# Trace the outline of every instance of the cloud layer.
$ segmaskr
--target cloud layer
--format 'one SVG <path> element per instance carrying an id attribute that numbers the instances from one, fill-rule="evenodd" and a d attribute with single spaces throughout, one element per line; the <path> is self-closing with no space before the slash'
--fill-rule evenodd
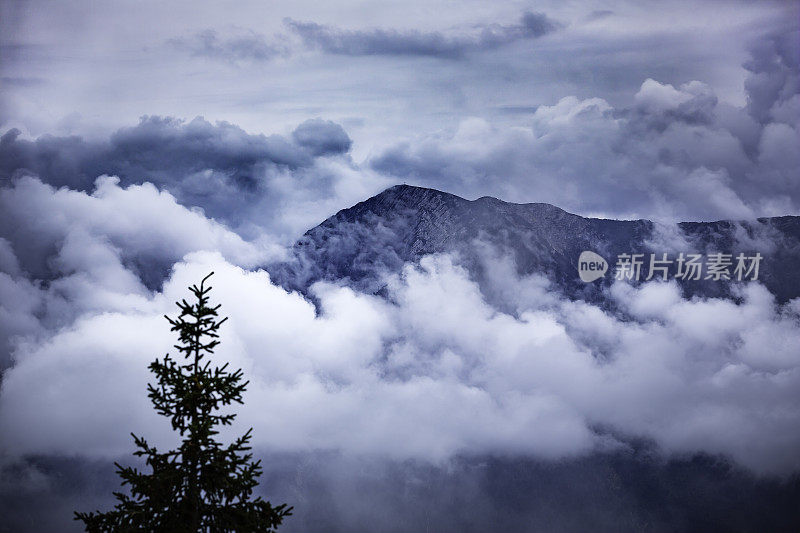
<path id="1" fill-rule="evenodd" d="M 734 300 L 684 300 L 675 285 L 614 286 L 609 295 L 617 312 L 566 299 L 539 277 L 517 278 L 505 259 L 487 259 L 497 305 L 488 303 L 478 286 L 448 256 L 433 256 L 389 279 L 386 297 L 366 296 L 342 285 L 318 284 L 313 289 L 314 303 L 273 285 L 265 272 L 252 268 L 282 254 L 280 245 L 332 212 L 400 179 L 472 195 L 494 192 L 503 198 L 546 200 L 577 211 L 665 218 L 743 218 L 796 211 L 800 195 L 795 178 L 798 105 L 796 31 L 773 34 L 752 49 L 744 109 L 720 103 L 711 86 L 695 81 L 676 86 L 647 78 L 628 107 L 614 107 L 603 99 L 568 97 L 532 112 L 528 123 L 512 128 L 495 127 L 482 119 L 466 119 L 457 132 L 398 145 L 360 164 L 351 159 L 352 140 L 340 123 L 310 118 L 285 135 L 253 135 L 230 123 L 148 116 L 102 140 L 49 136 L 27 141 L 13 128 L 0 139 L 4 184 L 0 192 L 0 322 L 4 372 L 0 400 L 1 443 L 6 453 L 118 455 L 128 448 L 126 433 L 114 431 L 116 420 L 129 419 L 134 430 L 168 437 L 142 398 L 147 362 L 172 345 L 159 319 L 192 281 L 212 269 L 230 321 L 221 356 L 244 368 L 253 381 L 242 423 L 255 425 L 259 448 L 272 451 L 331 450 L 438 462 L 455 455 L 516 454 L 553 459 L 628 446 L 631 439 L 647 439 L 666 455 L 719 454 L 760 473 L 787 473 L 798 469 L 798 323 L 798 302 L 778 305 L 761 285 L 750 285 Z M 55 427 L 65 437 L 56 442 L 48 437 Z M 258 431 L 278 425 L 282 432 Z"/>
<path id="2" fill-rule="evenodd" d="M 169 426 L 153 413 L 145 394 L 149 362 L 171 350 L 174 340 L 164 319 L 189 285 L 214 269 L 215 296 L 228 316 L 218 357 L 242 368 L 251 382 L 235 433 L 253 425 L 258 455 L 269 459 L 265 485 L 299 506 L 296 530 L 382 530 L 553 529 L 558 527 L 679 530 L 723 516 L 737 527 L 785 525 L 800 469 L 800 302 L 779 303 L 757 282 L 736 288 L 732 299 L 684 298 L 675 284 L 612 285 L 603 307 L 568 298 L 541 276 L 520 277 L 512 259 L 485 248 L 480 286 L 455 257 L 434 254 L 386 275 L 380 295 L 362 293 L 345 283 L 317 283 L 307 296 L 283 290 L 259 267 L 286 254 L 285 246 L 330 215 L 399 182 L 434 187 L 471 198 L 490 195 L 517 202 L 550 202 L 578 214 L 660 219 L 653 249 L 684 251 L 689 244 L 673 221 L 800 213 L 800 69 L 797 3 L 722 0 L 709 4 L 612 0 L 588 7 L 576 2 L 542 2 L 533 13 L 514 3 L 424 1 L 365 7 L 363 3 L 239 2 L 236 10 L 211 9 L 197 2 L 50 3 L 45 11 L 28 2 L 0 3 L 0 494 L 6 529 L 62 530 L 73 509 L 90 501 L 108 505 L 114 459 L 129 458 L 131 429 L 164 446 L 174 444 Z M 741 227 L 742 238 L 759 250 L 764 240 Z"/>
<path id="3" fill-rule="evenodd" d="M 797 57 L 798 33 L 795 29 L 770 37 L 752 50 L 747 81 L 748 104 L 745 110 L 719 103 L 711 87 L 695 80 L 677 87 L 650 79 L 643 82 L 630 107 L 616 109 L 603 99 L 565 97 L 554 105 L 538 107 L 527 124 L 512 128 L 496 127 L 481 118 L 465 119 L 454 133 L 423 138 L 390 149 L 370 162 L 375 170 L 470 196 L 491 193 L 503 198 L 527 198 L 549 202 L 569 210 L 615 216 L 695 220 L 738 219 L 798 212 L 800 201 L 797 176 L 799 135 L 798 131 L 800 95 L 796 81 L 800 75 Z"/>
<path id="4" fill-rule="evenodd" d="M 463 119 L 456 130 L 424 134 L 405 142 L 398 142 L 358 163 L 349 155 L 354 143 L 342 124 L 320 118 L 308 119 L 286 134 L 251 134 L 228 122 L 211 123 L 199 117 L 188 122 L 170 117 L 146 116 L 135 126 L 120 128 L 105 140 L 86 140 L 82 137 L 45 135 L 27 141 L 16 128 L 5 131 L 0 140 L 0 175 L 6 179 L 29 173 L 52 185 L 87 190 L 101 173 L 119 176 L 123 185 L 148 181 L 171 192 L 182 205 L 200 207 L 251 240 L 266 230 L 286 243 L 331 213 L 397 182 L 408 182 L 473 197 L 489 194 L 511 200 L 549 202 L 579 214 L 676 220 L 741 219 L 798 212 L 800 197 L 796 172 L 798 161 L 800 102 L 797 29 L 770 34 L 753 45 L 746 66 L 747 105 L 740 108 L 720 102 L 713 88 L 696 80 L 677 86 L 647 78 L 627 105 L 615 107 L 602 98 L 564 97 L 551 105 L 539 106 L 511 127 L 475 117 Z"/>
<path id="5" fill-rule="evenodd" d="M 91 141 L 77 136 L 61 137 L 46 135 L 32 141 L 21 138 L 19 129 L 11 129 L 0 137 L 0 177 L 8 182 L 17 176 L 34 175 L 53 186 L 90 191 L 96 178 L 103 174 L 117 176 L 123 185 L 149 182 L 170 192 L 183 205 L 202 208 L 206 214 L 228 224 L 250 239 L 265 235 L 266 229 L 273 239 L 293 238 L 328 215 L 333 208 L 343 202 L 354 202 L 380 189 L 387 182 L 368 172 L 356 172 L 348 154 L 352 142 L 340 124 L 320 119 L 310 119 L 302 123 L 289 135 L 253 135 L 232 124 L 221 122 L 212 124 L 199 116 L 189 122 L 169 117 L 144 116 L 136 126 L 118 129 L 107 140 Z"/>
<path id="6" fill-rule="evenodd" d="M 741 303 L 725 300 L 683 300 L 674 284 L 614 285 L 609 296 L 622 311 L 615 315 L 587 303 L 565 300 L 539 277 L 496 276 L 494 293 L 515 295 L 515 313 L 502 312 L 486 302 L 477 284 L 447 256 L 430 256 L 389 280 L 387 298 L 361 294 L 346 287 L 320 283 L 312 289 L 319 306 L 272 284 L 266 272 L 241 269 L 258 261 L 262 251 L 150 185 L 121 187 L 111 178 L 99 180 L 92 194 L 50 188 L 29 177 L 3 193 L 4 216 L 27 223 L 3 223 L 3 227 L 27 227 L 3 240 L 3 326 L 13 365 L 4 371 L 0 400 L 1 443 L 5 453 L 117 457 L 130 447 L 126 431 L 119 431 L 119 420 L 162 443 L 169 442 L 169 428 L 151 410 L 144 393 L 148 361 L 169 351 L 173 340 L 162 318 L 185 293 L 185 287 L 213 269 L 216 297 L 229 317 L 218 358 L 243 368 L 251 383 L 240 424 L 255 427 L 256 446 L 270 451 L 330 450 L 400 459 L 412 458 L 438 462 L 456 455 L 501 454 L 554 459 L 625 447 L 630 439 L 650 439 L 665 455 L 720 454 L 757 472 L 786 473 L 800 468 L 800 397 L 800 359 L 795 348 L 800 340 L 800 305 L 796 300 L 779 307 L 765 288 L 753 283 L 741 291 Z M 173 265 L 162 290 L 149 291 L 138 278 L 134 259 Z M 41 262 L 50 265 L 49 283 L 31 273 Z M 504 261 L 488 266 L 495 272 L 506 272 Z M 29 213 L 50 213 L 33 221 Z"/>

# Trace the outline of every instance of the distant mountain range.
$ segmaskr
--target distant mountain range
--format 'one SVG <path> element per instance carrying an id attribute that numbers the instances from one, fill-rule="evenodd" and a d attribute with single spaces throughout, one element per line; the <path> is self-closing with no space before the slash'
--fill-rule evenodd
<path id="1" fill-rule="evenodd" d="M 667 252 L 667 280 L 678 275 L 678 254 L 702 254 L 705 262 L 714 253 L 730 254 L 727 272 L 735 280 L 736 257 L 741 253 L 749 260 L 760 254 L 758 278 L 781 302 L 800 296 L 800 216 L 784 216 L 745 221 L 689 222 L 664 226 L 645 220 L 612 220 L 582 217 L 545 203 L 515 204 L 488 197 L 471 201 L 442 191 L 405 185 L 397 185 L 338 213 L 306 232 L 293 246 L 291 260 L 268 266 L 273 279 L 286 288 L 306 292 L 310 285 L 319 280 L 343 282 L 363 291 L 380 294 L 385 274 L 399 272 L 405 263 L 417 261 L 426 254 L 451 252 L 481 286 L 485 288 L 490 256 L 512 257 L 519 275 L 541 274 L 568 297 L 596 301 L 603 300 L 604 289 L 614 281 L 616 264 L 622 254 L 642 254 L 640 282 L 648 276 L 651 252 L 660 260 Z M 704 267 L 699 280 L 679 280 L 686 295 L 730 296 L 731 281 L 706 279 L 710 272 Z M 577 262 L 583 251 L 594 251 L 608 262 L 608 273 L 591 283 L 580 281 Z M 752 270 L 744 280 L 753 278 Z"/>

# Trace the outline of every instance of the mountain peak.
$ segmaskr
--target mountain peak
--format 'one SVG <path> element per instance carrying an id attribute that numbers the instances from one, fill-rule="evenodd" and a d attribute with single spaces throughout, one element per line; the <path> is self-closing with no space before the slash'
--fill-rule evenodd
<path id="1" fill-rule="evenodd" d="M 603 299 L 603 289 L 614 281 L 609 275 L 593 285 L 581 282 L 577 273 L 577 260 L 583 251 L 592 250 L 612 263 L 621 254 L 645 254 L 671 251 L 651 249 L 658 240 L 653 223 L 647 220 L 612 220 L 580 217 L 546 203 L 512 203 L 488 196 L 472 200 L 435 189 L 399 184 L 338 213 L 304 234 L 294 247 L 294 260 L 269 268 L 273 278 L 287 288 L 305 291 L 317 280 L 343 281 L 363 291 L 380 292 L 386 274 L 400 272 L 407 263 L 415 263 L 426 254 L 451 253 L 479 281 L 489 273 L 487 254 L 511 257 L 520 275 L 542 274 L 572 298 Z M 783 219 L 761 219 L 747 223 L 719 222 L 682 223 L 678 226 L 691 250 L 677 250 L 690 253 L 734 252 L 753 252 L 755 236 L 781 240 L 782 245 L 772 247 L 777 251 L 765 260 L 761 280 L 782 302 L 800 295 L 800 284 L 791 274 L 800 258 L 800 216 Z M 728 284 L 704 282 L 700 280 L 689 287 L 689 293 L 713 296 L 726 294 Z M 738 238 L 740 234 L 754 235 L 750 240 Z"/>
<path id="2" fill-rule="evenodd" d="M 366 201 L 380 201 L 389 199 L 407 202 L 423 202 L 427 200 L 436 199 L 458 203 L 492 206 L 496 207 L 505 206 L 509 208 L 513 206 L 526 206 L 526 209 L 553 210 L 564 213 L 570 214 L 558 207 L 551 204 L 538 202 L 532 203 L 514 203 L 491 196 L 483 196 L 473 200 L 469 200 L 457 195 L 436 189 L 399 183 L 384 190 Z"/>
<path id="3" fill-rule="evenodd" d="M 388 188 L 368 199 L 364 202 L 377 201 L 377 202 L 386 201 L 400 201 L 408 203 L 421 202 L 427 201 L 436 198 L 443 199 L 447 199 L 451 201 L 468 201 L 453 194 L 444 192 L 436 189 L 404 184 L 399 184 Z"/>

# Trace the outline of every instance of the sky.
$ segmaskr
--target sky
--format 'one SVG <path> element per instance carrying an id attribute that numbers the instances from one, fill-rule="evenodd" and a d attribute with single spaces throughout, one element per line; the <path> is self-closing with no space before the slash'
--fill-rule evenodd
<path id="1" fill-rule="evenodd" d="M 378 461 L 417 461 L 442 466 L 455 457 L 489 454 L 559 461 L 628 449 L 635 438 L 650 442 L 661 457 L 720 456 L 756 477 L 783 478 L 800 470 L 800 300 L 781 304 L 758 282 L 743 287 L 733 300 L 685 298 L 675 283 L 615 284 L 606 296 L 623 314 L 565 297 L 542 276 L 521 277 L 502 252 L 486 257 L 498 293 L 508 297 L 502 309 L 489 304 L 468 272 L 448 255 L 433 255 L 386 278 L 388 297 L 360 293 L 344 284 L 320 283 L 312 287 L 313 301 L 275 285 L 260 266 L 287 257 L 287 246 L 324 219 L 399 182 L 431 187 L 473 199 L 487 195 L 513 202 L 546 202 L 585 216 L 652 219 L 662 223 L 800 214 L 800 3 L 791 1 L 651 1 L 155 2 L 37 2 L 0 1 L 0 472 L 0 490 L 44 495 L 56 483 L 29 461 L 32 456 L 108 462 L 129 453 L 131 429 L 167 446 L 171 433 L 146 402 L 147 364 L 174 344 L 163 317 L 189 286 L 213 269 L 215 293 L 228 316 L 219 356 L 243 368 L 251 383 L 240 418 L 241 427 L 253 426 L 256 449 L 264 453 L 341 452 Z"/>
<path id="2" fill-rule="evenodd" d="M 87 190 L 99 173 L 120 174 L 133 182 L 156 181 L 168 171 L 161 160 L 126 160 L 126 151 L 165 135 L 177 137 L 182 185 L 178 199 L 220 216 L 202 183 L 222 180 L 234 195 L 245 162 L 259 185 L 249 191 L 258 211 L 288 210 L 260 223 L 285 243 L 337 210 L 399 181 L 431 186 L 471 198 L 490 195 L 517 202 L 544 201 L 583 215 L 674 220 L 704 220 L 790 214 L 798 210 L 797 167 L 798 67 L 797 2 L 491 2 L 337 2 L 325 7 L 303 2 L 240 2 L 199 7 L 194 3 L 7 2 L 3 2 L 1 128 L 6 135 L 4 176 L 18 169 L 46 165 L 54 156 L 69 159 Z M 351 141 L 289 155 L 296 127 L 309 120 L 334 123 L 320 136 L 334 135 Z M 184 161 L 205 148 L 223 161 Z M 205 123 L 208 147 L 190 146 L 201 124 Z M 170 146 L 158 156 L 176 163 Z M 39 139 L 39 154 L 24 144 Z M 49 178 L 56 186 L 67 183 L 65 176 Z"/>

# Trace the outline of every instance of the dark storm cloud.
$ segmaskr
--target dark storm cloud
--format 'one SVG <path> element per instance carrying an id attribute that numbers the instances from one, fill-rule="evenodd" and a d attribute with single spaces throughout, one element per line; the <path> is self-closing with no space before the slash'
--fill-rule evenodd
<path id="1" fill-rule="evenodd" d="M 287 52 L 286 48 L 271 43 L 262 35 L 252 32 L 241 35 L 221 38 L 215 30 L 207 29 L 191 36 L 172 39 L 167 42 L 178 49 L 187 51 L 192 55 L 198 57 L 205 57 L 232 63 L 247 62 L 261 62 L 268 61 L 280 55 L 285 55 Z"/>
<path id="2" fill-rule="evenodd" d="M 237 126 L 224 122 L 213 124 L 199 117 L 188 122 L 170 117 L 142 117 L 136 126 L 119 129 L 104 141 L 89 141 L 77 136 L 64 137 L 45 135 L 33 140 L 21 139 L 19 130 L 11 129 L 0 136 L 0 179 L 9 181 L 14 175 L 31 174 L 56 187 L 66 186 L 78 190 L 90 190 L 97 177 L 104 174 L 118 176 L 123 185 L 150 182 L 170 191 L 185 205 L 202 207 L 210 215 L 235 224 L 244 216 L 243 208 L 263 199 L 271 179 L 289 173 L 293 175 L 297 189 L 312 185 L 314 168 L 319 157 L 346 154 L 352 142 L 342 128 L 333 122 L 318 120 L 304 123 L 289 137 L 278 135 L 251 135 Z M 320 176 L 313 185 L 325 192 L 327 180 Z"/>
<path id="3" fill-rule="evenodd" d="M 122 167 L 125 175 L 125 167 L 136 169 L 143 174 L 165 169 L 171 173 L 188 172 L 209 169 L 234 172 L 243 183 L 247 183 L 251 178 L 245 174 L 259 163 L 263 163 L 296 168 L 311 165 L 311 158 L 307 152 L 281 135 L 250 135 L 237 126 L 224 122 L 212 124 L 199 117 L 189 122 L 167 117 L 144 117 L 136 127 L 121 128 L 110 137 L 112 152 L 104 156 L 104 160 L 114 161 Z"/>
<path id="4" fill-rule="evenodd" d="M 99 142 L 87 141 L 77 136 L 62 137 L 45 135 L 33 141 L 19 139 L 20 130 L 10 129 L 0 139 L 0 176 L 7 178 L 16 171 L 25 169 L 39 176 L 48 183 L 58 186 L 66 185 L 78 189 L 86 189 L 100 174 L 115 174 L 127 181 L 149 180 L 161 183 L 200 170 L 209 169 L 229 172 L 244 186 L 252 179 L 250 175 L 257 164 L 269 164 L 296 168 L 309 165 L 313 159 L 308 151 L 282 136 L 250 135 L 237 126 L 224 122 L 212 124 L 200 117 L 188 122 L 170 117 L 146 116 L 135 126 L 122 128 L 111 135 L 108 141 Z"/>
<path id="5" fill-rule="evenodd" d="M 331 54 L 355 56 L 378 55 L 413 56 L 425 56 L 454 59 L 463 57 L 466 53 L 494 49 L 521 40 L 541 37 L 558 29 L 561 25 L 542 13 L 525 12 L 517 24 L 494 24 L 477 27 L 478 32 L 467 35 L 451 36 L 437 31 L 429 32 L 414 30 L 403 31 L 392 29 L 346 30 L 335 27 L 309 22 L 301 22 L 286 18 L 285 24 L 303 40 L 305 44 Z"/>
<path id="6" fill-rule="evenodd" d="M 308 149 L 316 156 L 332 154 L 344 153 L 348 152 L 352 144 L 351 140 L 343 128 L 338 124 L 331 121 L 327 121 L 320 119 L 311 119 L 302 123 L 293 131 L 292 136 L 297 144 Z"/>

